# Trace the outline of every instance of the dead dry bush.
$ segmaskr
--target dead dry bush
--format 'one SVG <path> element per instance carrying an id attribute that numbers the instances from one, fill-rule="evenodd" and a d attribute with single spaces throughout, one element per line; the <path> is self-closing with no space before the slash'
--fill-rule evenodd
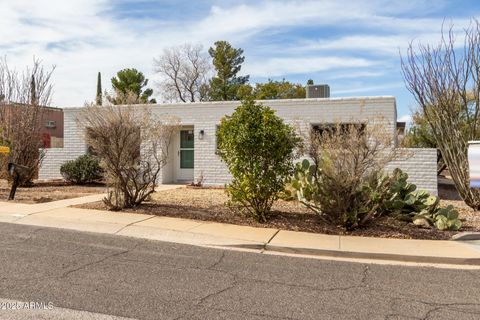
<path id="1" fill-rule="evenodd" d="M 382 170 L 395 156 L 395 151 L 393 143 L 393 136 L 386 131 L 385 126 L 381 121 L 373 122 L 365 124 L 342 124 L 338 123 L 314 128 L 310 135 L 309 157 L 313 163 L 305 161 L 297 166 L 296 173 L 287 187 L 287 194 L 294 196 L 305 205 L 317 213 L 328 223 L 344 225 L 347 229 L 353 229 L 379 215 L 377 203 L 382 194 Z"/>
<path id="2" fill-rule="evenodd" d="M 119 210 L 124 208 L 135 207 L 147 199 L 149 195 L 155 191 L 156 183 L 162 168 L 167 162 L 169 146 L 173 136 L 179 129 L 179 120 L 168 116 L 158 117 L 152 113 L 152 107 L 147 105 L 139 106 L 128 105 L 122 106 L 105 105 L 107 106 L 89 105 L 79 118 L 80 125 L 86 128 L 86 140 L 92 152 L 100 158 L 102 167 L 106 175 L 106 181 L 109 188 L 108 196 L 104 199 L 105 205 L 114 210 Z"/>

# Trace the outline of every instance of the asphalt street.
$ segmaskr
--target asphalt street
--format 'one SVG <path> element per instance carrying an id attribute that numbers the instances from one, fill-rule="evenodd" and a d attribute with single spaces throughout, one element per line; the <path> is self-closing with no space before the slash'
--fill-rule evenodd
<path id="1" fill-rule="evenodd" d="M 353 263 L 222 250 L 99 234 L 0 223 L 0 319 L 117 319 L 121 318 L 153 319 L 480 319 L 480 271 Z M 37 306 L 51 306 L 40 310 Z M 20 310 L 9 310 L 16 305 Z"/>

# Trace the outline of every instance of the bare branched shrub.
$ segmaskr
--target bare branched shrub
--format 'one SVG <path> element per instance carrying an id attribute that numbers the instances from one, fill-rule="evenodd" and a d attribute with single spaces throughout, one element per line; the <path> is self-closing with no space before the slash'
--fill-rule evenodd
<path id="1" fill-rule="evenodd" d="M 164 50 L 163 54 L 154 60 L 155 69 L 163 78 L 161 85 L 164 93 L 164 97 L 168 100 L 175 101 L 189 102 L 202 101 L 207 98 L 208 88 L 208 75 L 211 69 L 211 65 L 207 57 L 203 52 L 202 46 L 198 45 L 184 44 L 183 46 L 168 48 Z"/>
<path id="2" fill-rule="evenodd" d="M 86 129 L 86 140 L 91 149 L 101 160 L 101 165 L 105 171 L 107 184 L 112 189 L 104 200 L 105 204 L 114 210 L 136 206 L 143 202 L 154 190 L 162 167 L 166 164 L 169 146 L 173 136 L 179 129 L 178 119 L 166 116 L 162 118 L 153 115 L 151 106 L 117 106 L 107 105 L 103 106 L 91 105 L 86 107 L 79 119 L 80 124 Z"/>
<path id="3" fill-rule="evenodd" d="M 5 58 L 0 63 L 0 131 L 2 135 L 2 141 L 10 146 L 11 152 L 7 160 L 25 168 L 21 175 L 15 176 L 12 183 L 15 185 L 30 184 L 37 173 L 44 156 L 43 143 L 40 131 L 44 123 L 44 114 L 46 107 L 51 103 L 52 91 L 51 76 L 54 69 L 45 70 L 39 60 L 34 60 L 33 65 L 20 74 L 9 67 Z"/>
<path id="4" fill-rule="evenodd" d="M 312 150 L 310 155 L 320 170 L 324 193 L 326 200 L 322 205 L 322 210 L 334 216 L 338 216 L 359 206 L 357 197 L 357 192 L 366 177 L 373 172 L 377 172 L 383 169 L 393 158 L 394 153 L 391 143 L 391 136 L 386 134 L 384 128 L 376 123 L 364 126 L 352 124 L 346 125 L 336 124 L 333 130 L 327 130 L 320 134 L 312 134 Z"/>
<path id="5" fill-rule="evenodd" d="M 365 124 L 338 124 L 317 127 L 311 132 L 309 155 L 313 162 L 311 167 L 307 161 L 298 165 L 295 175 L 287 187 L 288 193 L 295 196 L 305 205 L 317 213 L 325 220 L 330 223 L 343 225 L 349 230 L 365 223 L 376 216 L 380 215 L 377 196 L 381 196 L 382 192 L 377 189 L 381 187 L 381 171 L 395 156 L 395 151 L 393 147 L 392 134 L 387 132 L 384 125 L 380 122 Z"/>
<path id="6" fill-rule="evenodd" d="M 447 32 L 442 31 L 442 36 L 438 45 L 434 46 L 420 44 L 416 47 L 411 43 L 404 58 L 402 58 L 402 69 L 407 88 L 414 96 L 431 128 L 435 140 L 460 195 L 467 205 L 475 209 L 480 209 L 480 191 L 470 188 L 469 181 L 467 149 L 467 141 L 476 140 L 480 137 L 479 123 L 480 107 L 480 23 L 476 20 L 472 20 L 471 27 L 465 30 L 463 45 L 460 49 L 455 40 L 455 33 L 452 26 Z"/>

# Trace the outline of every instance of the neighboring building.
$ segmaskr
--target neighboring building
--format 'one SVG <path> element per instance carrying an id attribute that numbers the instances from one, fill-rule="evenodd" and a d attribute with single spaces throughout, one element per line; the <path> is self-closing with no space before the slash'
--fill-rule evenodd
<path id="1" fill-rule="evenodd" d="M 43 116 L 41 133 L 44 141 L 45 148 L 63 148 L 64 126 L 64 120 L 63 109 L 59 108 L 51 107 L 45 107 L 45 110 Z"/>
<path id="2" fill-rule="evenodd" d="M 43 112 L 42 117 L 38 119 L 39 123 L 39 137 L 43 140 L 43 144 L 44 148 L 63 148 L 63 136 L 64 132 L 63 121 L 63 109 L 54 107 L 43 107 Z M 25 106 L 21 104 L 6 104 L 0 106 L 1 110 L 0 114 L 5 117 L 9 117 L 12 121 L 16 121 L 15 118 L 21 116 L 21 112 L 19 113 L 15 113 L 15 108 L 21 108 Z"/>
<path id="3" fill-rule="evenodd" d="M 239 101 L 229 101 L 227 102 L 206 102 L 156 105 L 152 108 L 155 114 L 175 116 L 181 120 L 182 128 L 170 146 L 168 163 L 162 170 L 159 183 L 186 183 L 203 179 L 204 185 L 222 185 L 229 182 L 230 175 L 225 165 L 216 153 L 216 131 L 222 117 L 231 114 L 240 103 Z M 286 122 L 296 126 L 303 133 L 309 132 L 314 127 L 337 122 L 367 124 L 376 121 L 381 123 L 396 145 L 397 137 L 397 118 L 395 97 L 378 97 L 326 98 L 273 100 L 264 100 L 259 102 L 274 109 Z M 64 113 L 65 128 L 64 137 L 64 149 L 49 149 L 39 173 L 39 179 L 52 179 L 61 178 L 60 166 L 65 162 L 88 152 L 84 137 L 84 129 L 80 127 L 76 120 L 82 108 L 65 108 Z M 437 188 L 436 159 L 437 159 L 436 149 L 408 149 L 403 155 L 388 165 L 387 170 L 399 167 L 408 173 L 412 182 L 418 185 L 419 189 L 424 189 L 436 194 Z"/>
<path id="4" fill-rule="evenodd" d="M 406 132 L 406 122 L 397 122 L 397 140 L 399 145 L 402 145 L 402 142 L 405 136 Z"/>

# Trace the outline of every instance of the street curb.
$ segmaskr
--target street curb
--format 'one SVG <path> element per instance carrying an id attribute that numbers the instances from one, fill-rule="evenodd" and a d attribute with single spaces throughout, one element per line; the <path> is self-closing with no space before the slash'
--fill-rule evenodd
<path id="1" fill-rule="evenodd" d="M 378 253 L 360 252 L 336 250 L 316 249 L 280 246 L 266 244 L 262 249 L 266 251 L 303 255 L 320 256 L 338 258 L 363 259 L 382 260 L 419 263 L 443 264 L 464 265 L 480 265 L 480 258 L 462 258 L 446 257 L 426 256 L 406 255 L 387 253 Z M 224 247 L 229 247 L 243 249 L 259 249 L 259 245 L 232 245 L 230 246 L 221 246 Z"/>
<path id="2" fill-rule="evenodd" d="M 418 246 L 421 242 L 417 241 L 402 243 L 393 239 L 383 248 L 378 246 L 378 238 L 368 238 L 360 244 L 351 245 L 352 237 L 346 237 L 346 245 L 340 245 L 342 236 L 333 236 L 290 231 L 278 230 L 273 234 L 252 235 L 243 229 L 232 234 L 226 233 L 219 236 L 218 230 L 212 233 L 208 228 L 202 232 L 190 227 L 184 230 L 184 224 L 179 230 L 173 229 L 177 233 L 209 235 L 208 245 L 193 241 L 191 237 L 187 237 L 187 244 L 191 245 L 243 249 L 265 252 L 274 252 L 300 255 L 351 259 L 386 260 L 400 262 L 480 266 L 480 252 L 475 240 L 480 240 L 480 232 L 465 232 L 459 234 L 449 241 L 441 241 L 437 243 L 433 241 L 425 242 L 426 246 L 422 244 L 418 250 L 410 250 L 409 246 Z M 141 221 L 136 221 L 127 223 L 118 223 L 119 229 L 112 233 L 110 231 L 112 222 L 108 219 L 102 220 L 103 232 L 98 229 L 98 221 L 93 218 L 82 219 L 59 219 L 61 225 L 67 223 L 67 227 L 57 226 L 52 226 L 50 222 L 55 220 L 56 215 L 51 217 L 47 216 L 47 227 L 51 227 L 63 229 L 70 229 L 82 232 L 89 232 L 110 234 L 117 234 L 121 230 L 126 230 L 129 226 L 134 226 Z M 35 225 L 43 225 L 34 219 L 27 220 L 31 216 L 37 216 L 42 217 L 43 212 L 52 210 L 57 212 L 60 208 L 48 209 L 41 205 L 32 205 L 32 208 L 38 208 L 25 216 L 17 219 L 4 221 L 4 223 L 9 223 Z M 176 239 L 160 240 L 147 235 L 124 235 L 139 238 L 177 243 L 184 243 Z M 76 227 L 72 227 L 72 223 L 79 222 L 95 226 L 95 228 Z M 171 229 L 158 226 L 152 228 L 162 232 Z M 370 240 L 375 242 L 375 246 L 369 245 Z M 246 226 L 231 225 L 241 229 Z M 6 211 L 7 216 L 11 215 L 10 210 Z M 220 228 L 225 225 L 217 223 Z M 443 254 L 443 256 L 435 256 L 435 254 Z M 90 211 L 87 209 L 75 209 L 79 210 Z M 225 241 L 226 238 L 235 241 Z M 18 209 L 21 213 L 23 207 Z M 147 220 L 156 218 L 152 216 Z M 468 245 L 468 240 L 473 247 Z M 26 224 L 23 218 L 27 218 Z M 178 219 L 179 222 L 186 219 Z M 108 227 L 106 232 L 104 226 Z M 230 244 L 221 244 L 226 242 Z"/>
<path id="3" fill-rule="evenodd" d="M 453 236 L 452 236 L 451 240 L 456 241 L 465 241 L 480 240 L 480 232 L 462 232 Z"/>

